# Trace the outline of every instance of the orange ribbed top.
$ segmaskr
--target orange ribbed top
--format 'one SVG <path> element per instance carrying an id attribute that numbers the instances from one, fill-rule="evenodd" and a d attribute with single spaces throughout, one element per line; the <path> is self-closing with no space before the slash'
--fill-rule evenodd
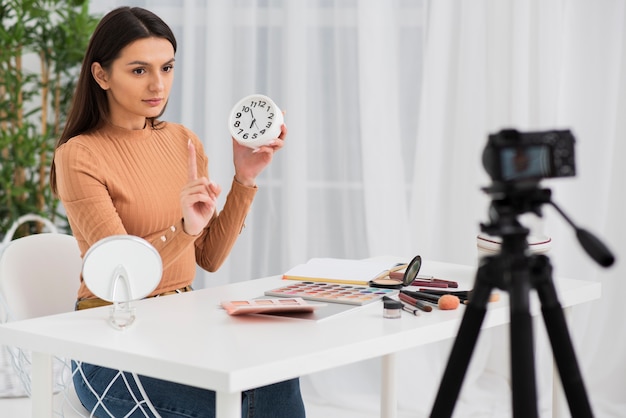
<path id="1" fill-rule="evenodd" d="M 66 211 L 71 228 L 83 255 L 98 240 L 112 235 L 129 234 L 144 238 L 159 251 L 163 262 L 163 277 L 153 295 L 190 285 L 195 277 L 196 263 L 206 270 L 215 271 L 226 259 L 240 233 L 257 188 L 245 187 L 234 180 L 222 211 L 214 216 L 200 237 L 187 235 L 182 228 L 182 211 L 180 205 L 180 191 L 188 180 L 188 153 L 187 144 L 190 137 L 197 150 L 198 176 L 208 176 L 208 159 L 197 136 L 182 125 L 162 122 L 157 128 L 147 127 L 142 130 L 129 130 L 107 124 L 95 131 L 74 137 L 57 149 L 55 158 L 58 193 Z M 77 298 L 94 297 L 81 279 Z"/>

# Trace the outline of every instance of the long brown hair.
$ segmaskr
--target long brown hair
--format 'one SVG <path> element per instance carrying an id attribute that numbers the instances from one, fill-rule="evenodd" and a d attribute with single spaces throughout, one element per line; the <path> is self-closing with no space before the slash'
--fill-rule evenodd
<path id="1" fill-rule="evenodd" d="M 145 9 L 137 7 L 121 7 L 111 11 L 102 18 L 92 35 L 82 63 L 81 69 L 71 107 L 69 111 L 64 129 L 55 146 L 55 150 L 73 137 L 97 128 L 109 115 L 108 99 L 105 91 L 101 89 L 92 76 L 91 67 L 94 62 L 98 62 L 105 70 L 109 70 L 112 63 L 119 55 L 122 49 L 135 40 L 152 37 L 157 37 L 167 39 L 176 51 L 177 45 L 175 37 L 169 26 L 155 14 Z M 50 185 L 53 192 L 57 194 L 56 171 L 55 164 L 53 159 L 50 174 Z M 153 125 L 156 118 L 150 118 L 149 122 Z"/>

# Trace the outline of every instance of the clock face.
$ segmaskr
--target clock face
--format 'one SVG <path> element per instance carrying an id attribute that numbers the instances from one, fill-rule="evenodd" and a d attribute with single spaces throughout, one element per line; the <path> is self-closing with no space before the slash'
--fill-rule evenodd
<path id="1" fill-rule="evenodd" d="M 274 102 L 268 97 L 263 95 L 255 94 L 246 97 L 239 101 L 232 109 L 229 119 L 229 127 L 231 134 L 235 140 L 241 144 L 252 148 L 256 148 L 267 144 L 280 135 L 283 118 L 282 112 Z"/>

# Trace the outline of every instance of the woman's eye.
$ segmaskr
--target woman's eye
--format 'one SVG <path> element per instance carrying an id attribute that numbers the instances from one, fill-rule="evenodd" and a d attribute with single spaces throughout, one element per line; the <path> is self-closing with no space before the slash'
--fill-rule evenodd
<path id="1" fill-rule="evenodd" d="M 133 70 L 133 73 L 137 75 L 141 75 L 145 73 L 145 69 L 142 68 L 138 68 Z"/>
<path id="2" fill-rule="evenodd" d="M 173 65 L 167 65 L 163 67 L 163 71 L 165 72 L 169 72 L 173 70 Z"/>

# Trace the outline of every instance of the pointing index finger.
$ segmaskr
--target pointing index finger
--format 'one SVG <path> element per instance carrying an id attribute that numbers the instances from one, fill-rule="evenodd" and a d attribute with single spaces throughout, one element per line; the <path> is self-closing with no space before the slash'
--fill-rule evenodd
<path id="1" fill-rule="evenodd" d="M 197 168 L 196 151 L 194 146 L 190 138 L 188 140 L 188 177 L 189 181 L 198 179 L 197 172 Z"/>

